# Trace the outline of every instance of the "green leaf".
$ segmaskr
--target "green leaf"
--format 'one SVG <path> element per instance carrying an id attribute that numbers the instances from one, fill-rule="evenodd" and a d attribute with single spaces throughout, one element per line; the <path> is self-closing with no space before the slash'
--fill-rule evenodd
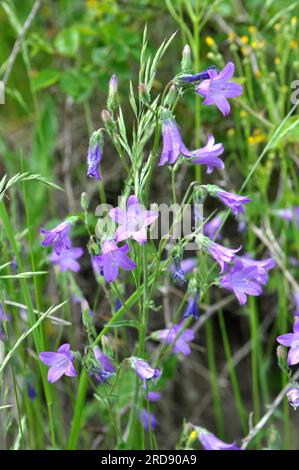
<path id="1" fill-rule="evenodd" d="M 68 95 L 73 97 L 75 101 L 80 102 L 84 101 L 90 94 L 92 90 L 93 85 L 93 81 L 92 77 L 88 74 L 80 72 L 76 70 L 68 70 L 61 76 L 60 85 L 61 89 Z"/>
<path id="2" fill-rule="evenodd" d="M 37 91 L 42 89 L 47 88 L 55 83 L 59 80 L 60 76 L 60 71 L 56 69 L 54 69 L 48 68 L 50 69 L 45 69 L 41 71 L 35 76 L 31 79 L 31 82 L 33 91 Z"/>
<path id="3" fill-rule="evenodd" d="M 61 55 L 68 56 L 74 56 L 79 48 L 80 42 L 80 36 L 78 30 L 72 27 L 66 29 L 59 32 L 54 40 L 54 44 L 57 50 Z"/>

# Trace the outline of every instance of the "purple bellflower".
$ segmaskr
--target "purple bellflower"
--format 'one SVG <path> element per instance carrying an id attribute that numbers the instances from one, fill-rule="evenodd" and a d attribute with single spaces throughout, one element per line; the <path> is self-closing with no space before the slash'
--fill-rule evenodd
<path id="1" fill-rule="evenodd" d="M 69 234 L 71 229 L 71 225 L 68 221 L 64 221 L 52 229 L 51 230 L 47 230 L 43 228 L 40 229 L 40 233 L 45 236 L 44 240 L 42 242 L 42 246 L 48 246 L 53 245 L 54 250 L 59 256 L 63 249 L 66 250 L 70 249 L 72 244 Z"/>
<path id="2" fill-rule="evenodd" d="M 289 347 L 290 349 L 288 355 L 288 365 L 292 366 L 299 363 L 299 319 L 296 319 L 294 323 L 293 329 L 293 333 L 288 333 L 277 337 L 277 341 L 284 346 Z"/>
<path id="3" fill-rule="evenodd" d="M 93 350 L 94 354 L 94 355 L 96 359 L 107 372 L 113 373 L 115 372 L 115 368 L 111 361 L 109 357 L 100 350 L 98 346 L 95 346 Z"/>
<path id="4" fill-rule="evenodd" d="M 188 150 L 184 144 L 175 120 L 173 119 L 165 119 L 162 130 L 163 146 L 161 158 L 159 163 L 159 167 L 166 164 L 175 164 L 181 154 L 187 157 L 192 157 L 193 153 L 189 150 Z"/>
<path id="5" fill-rule="evenodd" d="M 201 443 L 205 450 L 241 450 L 236 446 L 235 442 L 234 442 L 230 444 L 222 441 L 213 434 L 205 431 L 201 431 L 203 432 L 200 432 L 198 437 Z"/>
<path id="6" fill-rule="evenodd" d="M 69 270 L 76 272 L 80 272 L 80 265 L 77 260 L 79 258 L 83 255 L 83 249 L 79 247 L 73 247 L 67 250 L 63 249 L 59 255 L 54 251 L 49 257 L 52 263 L 59 266 L 61 272 L 65 272 Z"/>
<path id="7" fill-rule="evenodd" d="M 185 275 L 186 274 L 193 272 L 197 265 L 197 261 L 196 258 L 186 258 L 181 261 L 181 268 Z"/>
<path id="8" fill-rule="evenodd" d="M 280 209 L 274 212 L 274 214 L 286 221 L 291 222 L 294 220 L 296 223 L 297 227 L 299 227 L 299 207 L 292 207 L 294 208 L 290 208 Z"/>
<path id="9" fill-rule="evenodd" d="M 219 231 L 223 220 L 223 216 L 216 214 L 213 218 L 203 225 L 203 233 L 211 239 L 214 240 L 219 239 L 219 241 L 222 237 L 222 236 Z"/>
<path id="10" fill-rule="evenodd" d="M 161 374 L 161 372 L 159 369 L 155 369 L 150 366 L 145 360 L 132 356 L 130 359 L 130 364 L 135 373 L 145 382 L 148 380 L 154 380 L 159 378 Z"/>
<path id="11" fill-rule="evenodd" d="M 90 177 L 97 179 L 95 180 L 100 180 L 102 179 L 99 171 L 99 165 L 102 159 L 102 155 L 100 147 L 100 145 L 97 141 L 97 143 L 90 143 L 87 156 L 87 176 Z"/>
<path id="12" fill-rule="evenodd" d="M 287 393 L 287 397 L 290 404 L 294 409 L 295 411 L 299 405 L 299 386 L 295 386 L 295 387 L 290 388 Z"/>
<path id="13" fill-rule="evenodd" d="M 133 238 L 138 242 L 142 244 L 146 243 L 147 237 L 146 231 L 148 226 L 154 223 L 159 216 L 158 212 L 146 210 L 143 207 L 136 196 L 133 195 L 128 198 L 126 210 L 118 207 L 110 210 L 109 215 L 113 221 L 114 221 L 120 225 L 115 233 L 114 237 L 117 242 L 123 241 L 129 238 Z"/>
<path id="14" fill-rule="evenodd" d="M 242 247 L 241 246 L 237 249 L 230 249 L 212 241 L 206 237 L 204 237 L 204 245 L 205 245 L 208 252 L 217 262 L 220 265 L 221 269 L 221 273 L 222 273 L 227 270 L 227 267 L 228 263 L 232 263 L 235 260 L 236 254 Z"/>
<path id="15" fill-rule="evenodd" d="M 169 344 L 167 345 L 173 344 L 173 352 L 176 354 L 180 353 L 186 356 L 190 355 L 191 351 L 190 347 L 189 347 L 188 343 L 194 340 L 195 335 L 193 329 L 188 329 L 184 330 L 180 335 L 180 333 L 184 325 L 184 321 L 180 324 L 175 325 L 168 329 L 161 330 L 157 332 L 160 340 L 164 343 Z"/>
<path id="16" fill-rule="evenodd" d="M 115 281 L 118 275 L 119 268 L 130 271 L 135 269 L 136 265 L 127 255 L 129 248 L 128 244 L 118 247 L 115 241 L 111 240 L 105 240 L 102 245 L 102 255 L 92 257 L 93 266 L 96 271 L 104 276 L 105 280 L 110 283 Z"/>
<path id="17" fill-rule="evenodd" d="M 143 425 L 144 428 L 147 432 L 149 429 L 149 417 L 148 410 L 144 408 L 140 411 L 138 411 L 138 418 L 139 422 Z M 152 412 L 150 412 L 150 418 L 151 428 L 154 429 L 157 427 L 158 423 L 157 419 L 156 418 Z"/>
<path id="18" fill-rule="evenodd" d="M 229 271 L 222 276 L 220 280 L 220 285 L 224 288 L 235 293 L 240 305 L 244 305 L 247 300 L 247 295 L 257 296 L 262 293 L 262 289 L 260 284 L 257 279 L 259 274 L 257 266 L 244 267 L 242 263 L 237 260 L 234 266 L 231 267 Z"/>
<path id="19" fill-rule="evenodd" d="M 295 317 L 299 317 L 299 291 L 298 291 L 294 293 L 294 299 L 295 307 L 295 311 L 293 313 Z"/>
<path id="20" fill-rule="evenodd" d="M 93 367 L 90 375 L 94 376 L 95 380 L 102 383 L 107 382 L 109 383 L 108 380 L 115 372 L 115 368 L 111 361 L 109 357 L 100 350 L 98 346 L 96 346 L 93 350 L 95 358 L 99 364 L 99 367 Z"/>
<path id="21" fill-rule="evenodd" d="M 39 356 L 40 360 L 46 365 L 51 367 L 48 372 L 48 380 L 50 383 L 54 383 L 61 378 L 63 374 L 69 377 L 75 377 L 77 374 L 73 364 L 73 356 L 70 350 L 70 344 L 65 343 L 55 352 L 41 352 Z"/>
<path id="22" fill-rule="evenodd" d="M 161 397 L 161 393 L 160 392 L 150 391 L 148 393 L 148 398 L 150 402 L 154 402 L 158 401 Z"/>
<path id="23" fill-rule="evenodd" d="M 245 268 L 247 267 L 251 267 L 253 266 L 257 268 L 258 274 L 256 280 L 263 285 L 265 285 L 268 281 L 269 277 L 268 275 L 268 271 L 274 268 L 276 263 L 275 262 L 273 258 L 269 258 L 262 260 L 255 260 L 250 257 L 246 255 L 241 257 L 238 257 L 238 260 L 242 263 Z"/>
<path id="24" fill-rule="evenodd" d="M 217 194 L 215 194 L 223 204 L 230 208 L 235 216 L 236 218 L 240 214 L 244 214 L 245 210 L 244 208 L 244 204 L 250 203 L 251 199 L 247 196 L 240 196 L 237 194 L 227 192 L 220 189 L 218 191 L 218 189 L 214 192 Z"/>
<path id="25" fill-rule="evenodd" d="M 183 268 L 183 262 L 180 257 L 174 256 L 173 255 L 172 261 L 173 261 L 171 265 L 170 266 L 170 272 L 171 270 L 173 276 L 173 280 L 176 281 L 178 280 L 181 283 L 187 282 L 185 280 L 185 272 Z"/>
<path id="26" fill-rule="evenodd" d="M 190 317 L 191 316 L 193 316 L 194 319 L 197 320 L 199 315 L 198 312 L 198 301 L 199 295 L 197 291 L 193 292 L 195 293 L 190 294 L 188 300 L 188 304 L 185 312 L 183 317 L 186 319 Z"/>
<path id="27" fill-rule="evenodd" d="M 224 116 L 228 115 L 230 112 L 230 105 L 227 98 L 234 98 L 240 96 L 242 93 L 243 89 L 241 85 L 237 83 L 229 81 L 232 77 L 234 73 L 235 67 L 232 62 L 228 62 L 224 68 L 219 73 L 214 69 L 208 70 L 209 79 L 202 81 L 196 88 L 196 92 L 206 99 L 203 102 L 204 105 L 216 105 Z"/>
<path id="28" fill-rule="evenodd" d="M 215 140 L 214 136 L 209 134 L 207 144 L 203 147 L 193 152 L 192 153 L 192 162 L 196 164 L 206 165 L 208 174 L 212 173 L 214 168 L 224 169 L 225 166 L 223 161 L 218 157 L 224 152 L 224 147 L 222 143 L 215 144 Z"/>

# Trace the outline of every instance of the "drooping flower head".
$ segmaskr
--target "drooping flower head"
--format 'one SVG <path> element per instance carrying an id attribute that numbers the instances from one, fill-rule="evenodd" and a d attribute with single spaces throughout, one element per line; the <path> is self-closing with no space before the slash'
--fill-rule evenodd
<path id="1" fill-rule="evenodd" d="M 180 257 L 174 256 L 172 258 L 172 263 L 170 266 L 170 271 L 172 272 L 173 278 L 174 281 L 178 281 L 181 283 L 187 282 L 185 280 L 185 272 L 183 268 L 182 263 L 183 262 Z"/>
<path id="2" fill-rule="evenodd" d="M 83 255 L 83 249 L 79 247 L 73 247 L 67 250 L 63 249 L 59 255 L 54 251 L 49 257 L 52 263 L 59 266 L 61 272 L 65 272 L 69 270 L 75 272 L 80 272 L 80 265 L 77 260 L 79 258 Z"/>
<path id="3" fill-rule="evenodd" d="M 164 120 L 162 130 L 163 146 L 161 158 L 159 164 L 161 166 L 167 164 L 175 164 L 181 154 L 188 157 L 192 157 L 192 152 L 187 149 L 183 142 L 178 128 L 174 118 L 169 117 Z"/>
<path id="4" fill-rule="evenodd" d="M 200 236 L 200 240 L 202 241 L 204 246 L 209 254 L 216 260 L 221 268 L 221 274 L 227 269 L 227 265 L 235 260 L 236 254 L 241 248 L 241 246 L 237 249 L 230 249 L 223 246 L 215 242 L 204 236 Z"/>
<path id="5" fill-rule="evenodd" d="M 182 330 L 184 326 L 184 321 L 180 324 L 174 325 L 170 328 L 158 331 L 156 334 L 157 338 L 168 345 L 173 344 L 173 351 L 176 355 L 180 353 L 186 356 L 190 355 L 191 351 L 190 347 L 188 343 L 194 340 L 195 335 L 193 329 L 185 329 L 183 332 Z"/>
<path id="6" fill-rule="evenodd" d="M 71 248 L 72 244 L 69 234 L 71 230 L 71 223 L 67 221 L 64 221 L 52 229 L 51 230 L 47 230 L 43 228 L 40 229 L 40 233 L 45 236 L 44 240 L 42 242 L 42 246 L 48 246 L 53 245 L 54 250 L 58 256 L 63 250 L 67 250 Z"/>
<path id="7" fill-rule="evenodd" d="M 99 130 L 93 133 L 90 139 L 88 152 L 87 157 L 87 176 L 94 178 L 97 180 L 102 180 L 99 170 L 99 165 L 102 159 L 102 153 L 103 141 L 102 132 Z"/>
<path id="8" fill-rule="evenodd" d="M 295 386 L 290 388 L 287 393 L 287 397 L 289 402 L 294 409 L 295 411 L 299 405 L 299 386 Z"/>
<path id="9" fill-rule="evenodd" d="M 240 214 L 244 214 L 245 210 L 243 206 L 252 200 L 247 196 L 241 196 L 237 194 L 227 192 L 223 190 L 219 187 L 214 185 L 207 185 L 207 190 L 209 194 L 213 196 L 218 198 L 223 204 L 230 208 L 235 216 L 236 218 Z"/>
<path id="10" fill-rule="evenodd" d="M 222 143 L 215 144 L 215 139 L 213 135 L 209 135 L 208 140 L 205 146 L 199 149 L 192 152 L 192 157 L 191 161 L 196 164 L 207 165 L 207 173 L 210 174 L 216 168 L 223 170 L 225 166 L 223 161 L 218 157 L 224 152 L 224 147 Z"/>
<path id="11" fill-rule="evenodd" d="M 226 443 L 222 441 L 213 434 L 204 429 L 200 428 L 198 432 L 198 438 L 204 448 L 204 450 L 241 450 L 237 447 L 235 442 L 231 443 Z"/>
<path id="12" fill-rule="evenodd" d="M 115 372 L 115 368 L 111 360 L 107 355 L 102 352 L 98 346 L 95 346 L 93 349 L 94 355 L 96 359 L 107 372 L 113 373 Z"/>
<path id="13" fill-rule="evenodd" d="M 187 307 L 183 316 L 184 320 L 190 317 L 191 315 L 196 321 L 198 318 L 198 301 L 199 297 L 196 280 L 195 279 L 191 279 L 188 286 L 188 302 Z"/>
<path id="14" fill-rule="evenodd" d="M 299 363 L 299 319 L 296 319 L 294 323 L 293 329 L 293 333 L 288 333 L 277 337 L 277 341 L 284 346 L 288 347 L 290 348 L 288 354 L 288 365 L 292 366 Z"/>
<path id="15" fill-rule="evenodd" d="M 216 105 L 224 116 L 228 115 L 230 112 L 230 104 L 227 98 L 234 98 L 240 96 L 244 90 L 240 84 L 230 81 L 234 73 L 235 67 L 232 62 L 228 62 L 224 68 L 218 73 L 214 68 L 207 71 L 209 78 L 200 83 L 196 88 L 196 92 L 206 99 L 203 102 L 204 105 Z"/>
<path id="16" fill-rule="evenodd" d="M 41 352 L 39 356 L 40 359 L 45 365 L 50 366 L 48 373 L 48 380 L 51 384 L 55 382 L 61 378 L 63 374 L 69 377 L 75 377 L 77 374 L 73 364 L 73 360 L 74 358 L 70 350 L 70 344 L 65 343 L 55 352 Z"/>
<path id="17" fill-rule="evenodd" d="M 115 281 L 118 275 L 119 268 L 130 271 L 135 269 L 136 265 L 127 255 L 129 248 L 128 243 L 120 247 L 112 240 L 105 240 L 102 245 L 102 255 L 98 256 L 93 256 L 92 259 L 93 266 L 97 273 L 102 274 L 107 282 L 111 283 Z"/>
<path id="18" fill-rule="evenodd" d="M 229 269 L 229 271 L 222 276 L 219 282 L 222 287 L 230 291 L 234 292 L 241 306 L 247 302 L 247 295 L 258 296 L 262 293 L 262 288 L 258 280 L 258 269 L 256 266 L 244 267 L 242 263 L 237 260 L 234 266 Z"/>
<path id="19" fill-rule="evenodd" d="M 92 366 L 90 368 L 90 376 L 93 376 L 97 382 L 104 383 L 109 383 L 109 379 L 115 374 L 115 368 L 111 361 L 109 357 L 100 350 L 98 346 L 93 348 L 94 356 L 97 362 L 96 363 L 92 362 Z"/>
<path id="20" fill-rule="evenodd" d="M 151 211 L 144 209 L 135 195 L 128 197 L 126 210 L 118 207 L 110 210 L 109 215 L 113 221 L 120 225 L 115 233 L 114 237 L 117 242 L 123 241 L 129 238 L 133 238 L 138 242 L 142 244 L 146 243 L 147 237 L 146 231 L 148 226 L 154 223 L 157 219 L 159 215 L 157 211 Z"/>
<path id="21" fill-rule="evenodd" d="M 130 361 L 130 365 L 131 367 L 138 376 L 145 382 L 148 380 L 152 380 L 157 379 L 160 377 L 161 373 L 160 369 L 155 369 L 150 366 L 146 361 L 137 357 L 132 356 L 129 360 Z"/>

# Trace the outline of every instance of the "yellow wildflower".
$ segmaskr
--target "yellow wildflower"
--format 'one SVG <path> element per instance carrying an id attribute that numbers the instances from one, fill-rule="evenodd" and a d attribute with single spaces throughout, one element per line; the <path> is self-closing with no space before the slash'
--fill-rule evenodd
<path id="1" fill-rule="evenodd" d="M 233 42 L 236 38 L 236 33 L 234 31 L 230 31 L 228 34 L 228 37 L 229 41 Z"/>
<path id="2" fill-rule="evenodd" d="M 249 40 L 249 37 L 246 35 L 242 35 L 240 38 L 241 42 L 244 44 L 248 44 Z"/>
<path id="3" fill-rule="evenodd" d="M 214 40 L 211 36 L 207 36 L 205 39 L 206 44 L 210 47 L 213 47 L 215 45 L 215 41 Z"/>
<path id="4" fill-rule="evenodd" d="M 256 33 L 257 29 L 255 26 L 252 25 L 248 27 L 248 31 L 252 34 Z"/>
<path id="5" fill-rule="evenodd" d="M 298 45 L 298 42 L 296 40 L 292 39 L 289 44 L 290 48 L 293 49 L 297 49 Z"/>

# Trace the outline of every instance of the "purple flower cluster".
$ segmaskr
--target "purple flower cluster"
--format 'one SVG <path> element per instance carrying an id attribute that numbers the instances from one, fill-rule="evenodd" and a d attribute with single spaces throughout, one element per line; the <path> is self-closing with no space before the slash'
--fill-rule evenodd
<path id="1" fill-rule="evenodd" d="M 144 209 L 135 195 L 128 197 L 126 209 L 118 207 L 111 209 L 109 213 L 110 218 L 119 225 L 114 235 L 114 239 L 104 240 L 102 244 L 102 254 L 93 256 L 92 263 L 95 271 L 99 274 L 103 275 L 106 281 L 110 283 L 115 281 L 119 272 L 119 268 L 129 271 L 135 269 L 136 265 L 127 255 L 130 249 L 127 243 L 121 246 L 117 244 L 131 238 L 141 244 L 145 244 L 147 239 L 147 228 L 157 220 L 158 214 L 157 212 Z"/>
<path id="2" fill-rule="evenodd" d="M 215 140 L 213 136 L 209 135 L 206 146 L 193 151 L 188 150 L 183 141 L 174 118 L 169 118 L 164 121 L 162 130 L 163 144 L 162 154 L 160 159 L 159 166 L 176 163 L 180 156 L 190 158 L 190 162 L 207 166 L 207 173 L 211 173 L 214 168 L 224 169 L 224 162 L 218 157 L 224 152 L 223 144 L 219 143 L 215 145 Z"/>

